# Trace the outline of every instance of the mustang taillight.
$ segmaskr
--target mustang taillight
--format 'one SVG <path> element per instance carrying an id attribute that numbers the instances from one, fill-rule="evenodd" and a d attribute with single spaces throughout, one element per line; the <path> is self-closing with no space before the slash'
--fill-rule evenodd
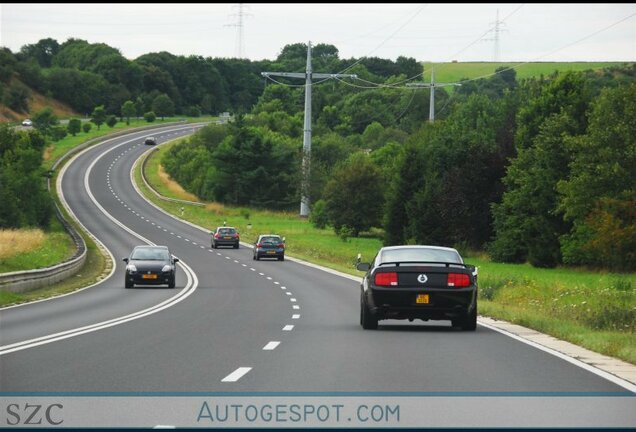
<path id="1" fill-rule="evenodd" d="M 398 286 L 398 276 L 396 272 L 384 272 L 375 274 L 375 286 Z"/>
<path id="2" fill-rule="evenodd" d="M 285 245 L 284 247 L 284 243 L 283 245 L 282 243 L 278 245 L 278 248 L 280 248 L 284 249 Z"/>
<path id="3" fill-rule="evenodd" d="M 459 273 L 449 273 L 448 275 L 447 286 L 452 287 L 466 287 L 470 286 L 470 279 L 467 274 Z"/>
<path id="4" fill-rule="evenodd" d="M 256 246 L 258 248 L 262 248 L 262 244 L 261 243 L 257 243 Z"/>

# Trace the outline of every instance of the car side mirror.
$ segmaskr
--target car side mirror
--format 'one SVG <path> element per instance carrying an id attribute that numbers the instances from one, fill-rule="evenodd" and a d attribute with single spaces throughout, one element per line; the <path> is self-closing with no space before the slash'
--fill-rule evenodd
<path id="1" fill-rule="evenodd" d="M 180 261 L 179 258 L 175 257 L 173 257 L 173 262 L 176 263 Z"/>
<path id="2" fill-rule="evenodd" d="M 359 263 L 355 266 L 358 271 L 362 271 L 366 272 L 367 271 L 371 268 L 371 264 L 369 263 Z"/>
<path id="3" fill-rule="evenodd" d="M 127 263 L 129 262 L 129 258 L 124 258 L 121 260 Z"/>
<path id="4" fill-rule="evenodd" d="M 284 243 L 286 239 L 285 237 L 282 237 L 282 242 Z"/>

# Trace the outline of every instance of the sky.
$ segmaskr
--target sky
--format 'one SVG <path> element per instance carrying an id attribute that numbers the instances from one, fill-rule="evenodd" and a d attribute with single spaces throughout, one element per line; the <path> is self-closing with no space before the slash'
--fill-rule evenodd
<path id="1" fill-rule="evenodd" d="M 398 4 L 379 3 L 367 4 L 312 3 L 308 4 L 277 4 L 271 3 L 243 4 L 242 26 L 239 26 L 239 4 L 178 4 L 170 3 L 148 4 L 23 4 L 1 3 L 0 8 L 0 45 L 18 52 L 22 46 L 50 36 L 61 43 L 72 37 L 116 47 L 128 60 L 152 52 L 166 51 L 176 55 L 194 55 L 206 57 L 241 57 L 253 60 L 275 59 L 285 45 L 299 42 L 328 43 L 338 47 L 340 58 L 379 57 L 394 60 L 399 56 L 412 57 L 419 61 L 443 62 L 454 61 L 636 61 L 636 4 L 426 4 L 420 3 Z M 500 32 L 495 32 L 498 15 Z M 498 34 L 498 54 L 495 41 Z"/>

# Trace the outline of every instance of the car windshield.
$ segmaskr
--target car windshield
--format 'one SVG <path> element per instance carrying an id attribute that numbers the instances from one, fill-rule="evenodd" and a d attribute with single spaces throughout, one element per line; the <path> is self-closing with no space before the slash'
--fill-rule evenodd
<path id="1" fill-rule="evenodd" d="M 222 228 L 218 230 L 218 233 L 221 235 L 231 235 L 236 233 L 235 229 L 231 228 Z"/>
<path id="2" fill-rule="evenodd" d="M 381 257 L 381 263 L 392 262 L 406 262 L 410 261 L 419 262 L 431 262 L 454 263 L 462 264 L 461 258 L 457 252 L 449 250 L 428 248 L 404 248 L 400 249 L 391 249 L 383 251 Z"/>
<path id="3" fill-rule="evenodd" d="M 261 243 L 266 243 L 268 244 L 273 243 L 277 244 L 281 243 L 281 241 L 280 237 L 274 236 L 266 236 L 261 239 Z"/>
<path id="4" fill-rule="evenodd" d="M 131 259 L 136 260 L 156 260 L 167 261 L 169 258 L 169 252 L 165 249 L 140 248 L 134 250 Z"/>

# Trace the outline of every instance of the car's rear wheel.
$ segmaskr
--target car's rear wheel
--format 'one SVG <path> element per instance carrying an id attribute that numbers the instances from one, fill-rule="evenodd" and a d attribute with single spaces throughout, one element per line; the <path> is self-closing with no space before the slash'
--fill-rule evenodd
<path id="1" fill-rule="evenodd" d="M 176 275 L 173 275 L 171 279 L 169 281 L 168 287 L 171 288 L 175 288 L 176 284 Z"/>
<path id="2" fill-rule="evenodd" d="M 239 243 L 237 242 L 234 246 L 235 249 L 238 249 L 239 247 Z"/>
<path id="3" fill-rule="evenodd" d="M 126 289 L 133 288 L 134 284 L 131 282 L 126 278 L 125 281 L 125 287 Z"/>
<path id="4" fill-rule="evenodd" d="M 216 249 L 216 243 L 214 242 L 211 243 L 211 248 L 214 249 Z"/>
<path id="5" fill-rule="evenodd" d="M 371 312 L 368 307 L 364 298 L 364 294 L 361 294 L 360 307 L 361 307 L 360 318 L 360 323 L 363 329 L 369 329 L 374 330 L 378 328 L 378 320 Z"/>
<path id="6" fill-rule="evenodd" d="M 477 326 L 477 306 L 476 304 L 472 311 L 463 317 L 452 320 L 452 325 L 455 327 L 459 327 L 465 331 L 475 331 Z"/>
<path id="7" fill-rule="evenodd" d="M 284 255 L 282 255 L 278 257 L 279 262 L 280 261 L 284 261 Z"/>

